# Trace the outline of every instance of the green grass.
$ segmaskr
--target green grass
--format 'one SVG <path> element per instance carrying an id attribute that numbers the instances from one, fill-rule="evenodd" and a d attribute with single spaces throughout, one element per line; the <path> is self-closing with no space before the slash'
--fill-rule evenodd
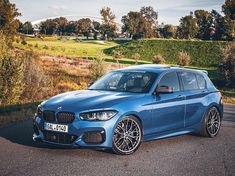
<path id="1" fill-rule="evenodd" d="M 218 41 L 212 41 L 190 40 L 182 40 L 160 39 L 142 39 L 144 40 L 132 41 L 119 45 L 117 45 L 111 48 L 106 48 L 104 51 L 105 54 L 110 55 L 113 50 L 118 50 L 123 53 L 125 57 L 130 58 L 135 53 L 139 53 L 142 60 L 151 61 L 154 55 L 161 54 L 169 64 L 176 64 L 178 61 L 179 51 L 186 51 L 190 56 L 192 65 L 197 66 L 206 67 L 217 66 L 220 62 L 221 49 L 224 48 L 232 42 Z"/>
<path id="2" fill-rule="evenodd" d="M 116 46 L 118 44 L 114 42 L 106 41 L 103 43 L 99 41 L 92 40 L 84 41 L 79 42 L 71 39 L 62 39 L 54 37 L 46 37 L 42 39 L 36 38 L 27 38 L 26 37 L 27 45 L 23 45 L 19 43 L 15 43 L 14 46 L 19 48 L 22 49 L 30 49 L 43 55 L 58 56 L 79 57 L 84 56 L 88 56 L 92 57 L 97 56 L 97 53 L 101 53 L 104 49 Z"/>

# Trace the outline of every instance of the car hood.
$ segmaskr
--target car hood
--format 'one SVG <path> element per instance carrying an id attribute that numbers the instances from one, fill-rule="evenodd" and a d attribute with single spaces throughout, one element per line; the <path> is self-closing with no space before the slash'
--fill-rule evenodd
<path id="1" fill-rule="evenodd" d="M 45 109 L 56 109 L 60 107 L 61 109 L 66 110 L 70 110 L 83 111 L 91 109 L 96 109 L 109 108 L 117 104 L 122 102 L 126 102 L 127 100 L 131 100 L 142 97 L 146 94 L 129 93 L 125 92 L 98 91 L 96 90 L 79 90 L 81 91 L 76 91 L 64 93 L 57 95 L 42 103 L 42 107 Z"/>

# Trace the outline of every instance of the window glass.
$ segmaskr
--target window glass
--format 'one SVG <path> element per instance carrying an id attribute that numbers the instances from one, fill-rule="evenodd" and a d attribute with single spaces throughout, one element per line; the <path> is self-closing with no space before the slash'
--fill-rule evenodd
<path id="1" fill-rule="evenodd" d="M 184 90 L 194 90 L 199 89 L 198 86 L 195 74 L 190 72 L 183 72 L 182 74 L 181 72 L 182 83 L 183 81 Z"/>
<path id="2" fill-rule="evenodd" d="M 157 77 L 157 73 L 147 72 L 141 72 L 121 71 L 116 71 L 108 74 L 103 77 L 97 81 L 92 85 L 88 88 L 91 90 L 99 90 L 110 91 L 125 92 L 144 93 L 149 92 L 149 91 Z"/>
<path id="3" fill-rule="evenodd" d="M 173 89 L 173 91 L 179 91 L 180 89 L 179 84 L 178 77 L 176 72 L 170 72 L 172 73 L 167 73 L 167 74 L 163 76 L 158 85 L 158 87 L 172 87 Z"/>
<path id="4" fill-rule="evenodd" d="M 202 75 L 196 74 L 198 85 L 200 90 L 201 89 L 206 89 L 206 81 Z"/>

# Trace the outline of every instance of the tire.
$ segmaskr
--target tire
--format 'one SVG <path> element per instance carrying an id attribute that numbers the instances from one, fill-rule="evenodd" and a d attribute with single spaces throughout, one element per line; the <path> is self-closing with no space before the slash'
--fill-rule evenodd
<path id="1" fill-rule="evenodd" d="M 124 155 L 128 155 L 133 153 L 140 147 L 142 140 L 143 135 L 142 128 L 140 121 L 135 117 L 131 116 L 126 116 L 128 117 L 125 117 L 119 122 L 114 131 L 113 138 L 113 145 L 112 149 L 114 153 Z"/>
<path id="2" fill-rule="evenodd" d="M 205 115 L 203 119 L 203 123 L 201 127 L 200 135 L 206 137 L 211 137 L 211 138 L 215 137 L 218 133 L 220 129 L 221 123 L 221 119 L 220 114 L 217 108 L 215 107 L 211 107 Z"/>

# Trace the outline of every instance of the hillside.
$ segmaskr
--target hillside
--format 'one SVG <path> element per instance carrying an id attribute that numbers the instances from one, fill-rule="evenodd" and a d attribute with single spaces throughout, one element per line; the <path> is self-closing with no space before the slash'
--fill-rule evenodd
<path id="1" fill-rule="evenodd" d="M 213 66 L 217 66 L 220 62 L 220 56 L 221 48 L 225 48 L 231 42 L 217 41 L 210 41 L 188 40 L 179 40 L 157 39 L 146 39 L 144 40 L 132 41 L 116 46 L 109 48 L 104 49 L 105 54 L 111 55 L 113 50 L 117 50 L 121 51 L 125 58 L 130 58 L 135 53 L 139 53 L 142 60 L 148 61 L 152 61 L 153 56 L 159 54 L 163 56 L 168 64 L 176 64 L 178 56 L 179 51 L 186 51 L 190 55 L 192 60 L 191 65 L 196 66 L 209 67 Z"/>

